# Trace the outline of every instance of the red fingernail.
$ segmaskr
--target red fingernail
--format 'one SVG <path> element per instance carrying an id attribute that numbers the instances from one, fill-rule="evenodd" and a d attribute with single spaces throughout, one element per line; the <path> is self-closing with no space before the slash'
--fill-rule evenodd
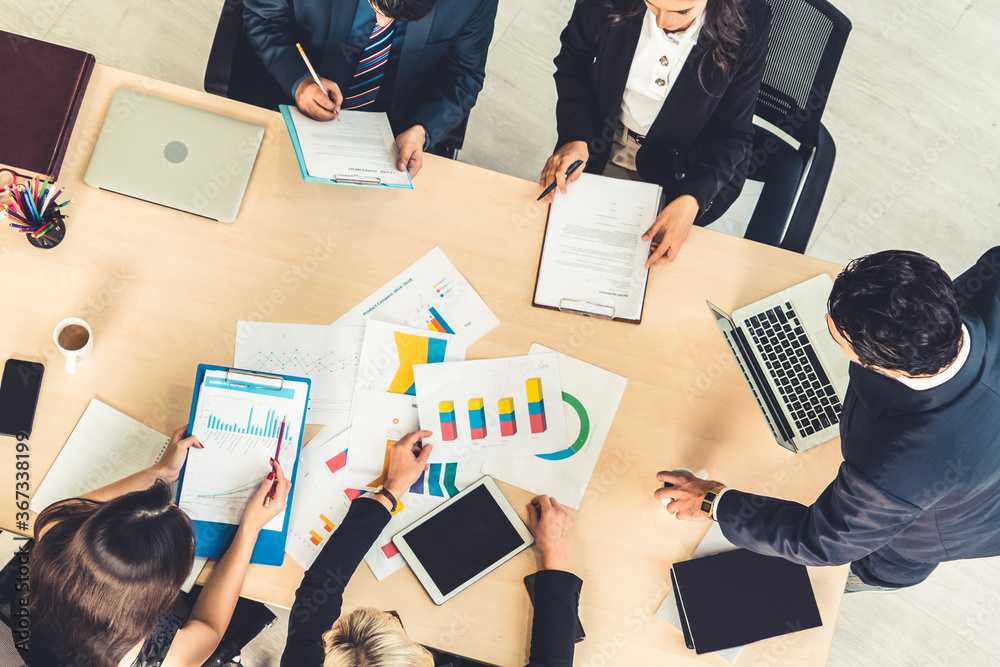
<path id="1" fill-rule="evenodd" d="M 197 448 L 202 449 L 204 448 L 204 445 L 200 443 L 197 443 L 196 446 Z"/>
<path id="2" fill-rule="evenodd" d="M 267 480 L 273 480 L 275 474 L 273 470 L 267 475 Z"/>

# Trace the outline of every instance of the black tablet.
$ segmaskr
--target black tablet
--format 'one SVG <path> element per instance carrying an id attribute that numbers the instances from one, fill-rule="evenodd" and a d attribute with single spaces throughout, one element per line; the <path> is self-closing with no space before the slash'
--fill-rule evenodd
<path id="1" fill-rule="evenodd" d="M 396 535 L 392 541 L 436 604 L 440 605 L 477 581 L 532 544 L 534 540 L 529 530 L 491 477 L 485 476 L 429 514 Z"/>

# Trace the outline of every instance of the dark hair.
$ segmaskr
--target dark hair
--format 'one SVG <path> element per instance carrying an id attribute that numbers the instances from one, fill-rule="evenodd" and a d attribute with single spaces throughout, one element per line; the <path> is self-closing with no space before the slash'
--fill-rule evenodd
<path id="1" fill-rule="evenodd" d="M 392 19 L 404 22 L 416 21 L 425 18 L 437 4 L 438 0 L 371 0 L 371 3 L 377 11 Z M 369 0 L 360 0 L 364 2 Z"/>
<path id="2" fill-rule="evenodd" d="M 171 502 L 170 488 L 160 480 L 148 489 L 129 493 L 104 503 L 76 498 L 50 505 L 37 517 L 30 580 L 33 641 L 66 664 L 88 664 L 100 667 L 115 667 L 129 650 L 148 638 L 162 613 L 172 604 L 193 564 L 194 544 L 192 525 L 187 515 Z"/>
<path id="3" fill-rule="evenodd" d="M 957 358 L 962 337 L 960 314 L 952 281 L 937 262 L 916 252 L 893 250 L 870 255 L 852 261 L 837 278 L 829 299 L 829 313 L 838 331 L 847 338 L 863 365 L 901 371 L 913 376 L 936 374 Z"/>
<path id="4" fill-rule="evenodd" d="M 745 0 L 708 0 L 705 10 L 705 17 L 702 33 L 707 39 L 707 46 L 704 55 L 698 65 L 698 76 L 703 88 L 705 87 L 704 76 L 704 68 L 707 61 L 724 76 L 728 76 L 742 56 L 751 25 L 744 8 Z M 607 13 L 607 25 L 612 25 L 632 18 L 645 12 L 647 8 L 645 0 L 603 0 Z"/>

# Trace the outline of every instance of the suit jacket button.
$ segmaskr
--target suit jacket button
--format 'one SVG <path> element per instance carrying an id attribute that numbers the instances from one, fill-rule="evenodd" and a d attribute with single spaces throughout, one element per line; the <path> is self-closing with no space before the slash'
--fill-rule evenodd
<path id="1" fill-rule="evenodd" d="M 684 172 L 677 172 L 675 176 L 678 181 L 684 181 L 686 178 L 686 173 Z"/>
<path id="2" fill-rule="evenodd" d="M 679 155 L 679 151 L 675 148 L 671 148 L 668 152 L 670 156 L 675 156 Z"/>

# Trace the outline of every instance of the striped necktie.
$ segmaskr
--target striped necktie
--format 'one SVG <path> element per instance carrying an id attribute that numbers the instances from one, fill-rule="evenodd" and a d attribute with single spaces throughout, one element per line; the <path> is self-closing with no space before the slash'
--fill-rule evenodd
<path id="1" fill-rule="evenodd" d="M 358 109 L 372 104 L 378 96 L 381 80 L 385 73 L 392 45 L 392 40 L 395 30 L 395 20 L 384 26 L 376 25 L 370 37 L 369 42 L 362 54 L 343 104 L 342 109 Z"/>

